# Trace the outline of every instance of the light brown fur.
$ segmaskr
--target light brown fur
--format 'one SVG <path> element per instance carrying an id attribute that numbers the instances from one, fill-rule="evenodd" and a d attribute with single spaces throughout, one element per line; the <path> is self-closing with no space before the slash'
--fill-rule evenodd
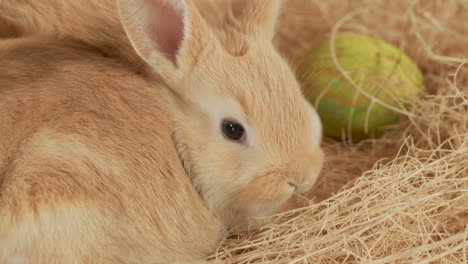
<path id="1" fill-rule="evenodd" d="M 117 15 L 117 9 L 116 0 L 82 1 L 40 0 L 42 1 L 28 0 L 0 0 L 0 17 L 12 21 L 17 30 L 24 35 L 41 35 L 51 38 L 60 38 L 73 36 L 73 38 L 98 48 L 107 55 L 120 58 L 140 71 L 143 63 L 133 50 L 123 30 L 119 19 Z"/>
<path id="2" fill-rule="evenodd" d="M 15 256 L 26 259 L 26 263 L 153 263 L 164 260 L 202 257 L 212 251 L 223 234 L 224 228 L 208 210 L 186 176 L 173 143 L 166 102 L 161 97 L 159 92 L 146 81 L 116 63 L 99 57 L 89 52 L 48 42 L 40 42 L 28 39 L 0 41 L 0 131 L 0 246 L 0 264 Z"/>
<path id="3" fill-rule="evenodd" d="M 140 208 L 134 218 L 145 217 L 153 212 L 159 217 L 166 217 L 159 223 L 158 234 L 171 231 L 174 241 L 184 241 L 175 252 L 183 256 L 203 255 L 217 240 L 222 228 L 246 224 L 276 212 L 294 193 L 307 191 L 316 181 L 323 162 L 323 154 L 320 148 L 321 126 L 317 114 L 304 98 L 293 73 L 271 42 L 280 5 L 280 1 L 236 1 L 222 28 L 212 28 L 207 24 L 191 1 L 171 0 L 120 0 L 117 8 L 107 7 L 111 13 L 101 17 L 101 9 L 77 9 L 87 15 L 85 21 L 70 19 L 77 14 L 55 12 L 64 5 L 72 6 L 72 1 L 60 1 L 46 19 L 33 8 L 39 2 L 25 1 L 19 6 L 8 5 L 9 0 L 2 0 L 0 10 L 25 12 L 27 19 L 17 19 L 22 31 L 37 31 L 47 35 L 57 34 L 81 40 L 103 51 L 111 44 L 115 58 L 123 58 L 126 65 L 145 65 L 155 95 L 143 94 L 134 100 L 134 116 L 118 110 L 135 96 L 124 91 L 140 92 L 141 78 L 132 85 L 119 81 L 121 75 L 100 69 L 99 60 L 89 64 L 99 86 L 108 87 L 110 79 L 114 78 L 117 85 L 129 87 L 98 93 L 90 88 L 81 91 L 82 103 L 94 110 L 66 111 L 69 104 L 78 101 L 62 87 L 79 82 L 73 74 L 81 75 L 82 66 L 62 73 L 58 82 L 53 82 L 55 69 L 60 70 L 51 54 L 48 61 L 34 52 L 17 57 L 30 60 L 31 67 L 11 59 L 14 52 L 7 49 L 7 67 L 27 72 L 14 82 L 7 81 L 16 74 L 8 73 L 3 76 L 5 87 L 27 84 L 32 94 L 36 86 L 46 87 L 38 81 L 50 81 L 55 93 L 67 97 L 66 102 L 49 101 L 55 96 L 29 96 L 45 106 L 58 105 L 54 110 L 61 111 L 61 120 L 53 122 L 48 114 L 52 109 L 28 112 L 22 116 L 32 119 L 24 123 L 14 123 L 14 117 L 4 122 L 19 131 L 30 131 L 22 127 L 38 124 L 48 130 L 36 130 L 14 141 L 15 147 L 5 147 L 3 160 L 25 167 L 26 172 L 9 171 L 14 165 L 0 165 L 6 169 L 2 188 L 10 188 L 9 179 L 16 181 L 22 177 L 51 178 L 36 168 L 65 172 L 75 184 L 81 176 L 91 185 L 78 184 L 86 190 L 68 198 L 79 204 L 64 208 L 64 214 L 71 215 L 87 209 L 89 218 L 75 218 L 96 227 L 96 237 L 113 240 L 112 232 L 105 232 L 110 224 L 122 227 L 122 236 L 136 233 L 132 221 L 114 222 L 115 213 L 126 206 Z M 56 206 L 66 200 L 54 193 L 71 195 L 65 182 L 45 182 L 41 188 L 52 192 L 40 192 L 37 200 L 45 199 L 52 207 L 24 210 L 25 219 L 32 222 L 30 213 L 59 212 Z M 222 134 L 220 123 L 225 118 L 234 119 L 245 127 L 247 138 L 243 143 L 227 140 Z M 163 181 L 166 185 L 151 185 L 151 173 L 155 170 L 180 177 L 182 182 Z M 189 241 L 183 232 L 172 233 L 174 223 L 180 219 L 183 230 L 190 229 L 207 220 L 212 230 L 197 229 L 187 233 L 192 239 L 206 242 Z M 5 97 L 13 103 L 4 109 L 16 109 L 23 105 L 21 95 L 10 96 L 7 89 Z M 161 255 L 170 256 L 173 243 L 160 236 Z M 166 159 L 182 161 L 187 178 L 181 177 L 181 168 L 167 167 Z M 104 249 L 84 243 L 80 251 L 102 253 Z M 183 203 L 169 202 L 174 192 L 188 199 Z M 145 161 L 155 163 L 150 167 L 141 161 L 153 150 L 160 159 L 150 158 Z M 75 112 L 94 113 L 93 117 L 74 120 Z M 35 164 L 43 153 L 54 156 L 45 164 Z M 122 134 L 105 127 L 106 121 L 128 134 Z M 149 197 L 159 202 L 152 205 L 136 203 Z M 153 129 L 146 134 L 132 132 L 140 126 Z M 83 170 L 90 161 L 94 176 L 83 176 L 88 171 Z M 54 66 L 52 71 L 33 63 L 38 61 Z M 16 191 L 7 191 L 1 195 L 17 199 Z M 57 252 L 74 254 L 79 251 L 58 248 Z M 164 154 L 173 143 L 178 153 Z M 98 33 L 105 29 L 115 33 L 104 37 Z M 125 195 L 136 197 L 132 202 L 121 201 Z M 8 216 L 14 209 L 0 206 Z M 31 194 L 31 186 L 23 185 L 25 193 Z M 141 244 L 128 251 L 151 242 L 143 237 Z M 94 107 L 102 104 L 109 108 L 100 111 Z M 192 199 L 197 200 L 196 191 L 203 198 L 192 205 Z M 202 199 L 213 216 L 203 209 Z M 33 150 L 35 157 L 21 154 Z M 128 177 L 137 171 L 146 175 Z M 131 187 L 113 187 L 118 182 Z M 9 158 L 12 153 L 21 153 L 19 157 Z M 137 55 L 142 64 L 131 60 Z M 137 143 L 118 147 L 127 141 Z M 149 150 L 142 142 L 156 148 Z M 72 21 L 77 25 L 62 25 Z M 29 198 L 26 207 L 34 203 Z M 192 215 L 198 210 L 202 210 L 200 215 Z M 90 34 L 97 27 L 97 35 Z M 0 232 L 0 239 L 8 237 Z M 71 56 L 73 61 L 81 56 Z M 78 133 L 88 133 L 79 138 Z M 39 248 L 37 243 L 30 250 Z M 168 139 L 171 132 L 174 141 Z M 90 199 L 93 203 L 82 204 Z M 69 28 L 82 27 L 74 31 Z"/>

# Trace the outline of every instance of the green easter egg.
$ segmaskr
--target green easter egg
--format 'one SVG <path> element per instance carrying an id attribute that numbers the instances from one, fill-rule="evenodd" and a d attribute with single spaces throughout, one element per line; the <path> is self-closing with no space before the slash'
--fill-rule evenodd
<path id="1" fill-rule="evenodd" d="M 348 135 L 351 134 L 351 140 L 360 140 L 381 135 L 389 125 L 397 123 L 401 114 L 389 108 L 404 109 L 411 105 L 411 101 L 419 94 L 423 84 L 423 76 L 415 62 L 397 48 L 381 40 L 364 35 L 352 34 L 339 34 L 335 39 L 335 51 L 337 60 L 352 81 L 368 94 L 368 96 L 361 92 L 340 72 L 332 58 L 330 46 L 330 39 L 309 51 L 300 62 L 298 69 L 298 77 L 302 84 L 305 96 L 316 108 L 322 120 L 325 136 L 337 139 L 343 139 L 344 134 L 349 141 Z M 376 98 L 388 106 L 372 100 L 371 97 Z"/>

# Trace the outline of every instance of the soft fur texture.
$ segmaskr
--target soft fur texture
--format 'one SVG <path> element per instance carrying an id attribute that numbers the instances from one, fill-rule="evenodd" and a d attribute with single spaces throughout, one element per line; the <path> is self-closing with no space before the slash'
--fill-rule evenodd
<path id="1" fill-rule="evenodd" d="M 130 44 L 128 39 L 123 30 L 117 12 L 117 7 L 116 0 L 82 1 L 40 0 L 42 1 L 28 0 L 0 0 L 0 21 L 5 20 L 13 23 L 17 32 L 21 32 L 24 35 L 41 35 L 52 39 L 71 36 L 75 39 L 92 45 L 98 48 L 107 55 L 117 57 L 128 64 L 133 66 L 138 70 L 142 70 L 143 63 L 134 51 Z"/>
<path id="2" fill-rule="evenodd" d="M 224 227 L 209 211 L 186 176 L 173 142 L 166 103 L 154 86 L 116 63 L 82 50 L 48 42 L 18 39 L 0 41 L 0 130 L 0 263 L 152 263 L 177 259 L 200 258 L 211 252 L 223 234 Z"/>
<path id="3" fill-rule="evenodd" d="M 19 226 L 0 233 L 0 245 L 9 245 L 3 256 L 12 257 L 15 253 L 31 256 L 47 243 L 56 246 L 42 255 L 44 262 L 56 252 L 65 257 L 83 254 L 93 260 L 101 255 L 105 260 L 128 255 L 116 251 L 127 248 L 129 257 L 120 261 L 151 262 L 151 253 L 144 252 L 151 244 L 162 259 L 178 254 L 189 258 L 202 255 L 218 241 L 222 228 L 252 223 L 253 218 L 271 215 L 279 210 L 295 191 L 304 193 L 315 183 L 323 162 L 320 121 L 314 109 L 305 101 L 293 73 L 271 43 L 275 21 L 279 13 L 280 1 L 236 1 L 223 30 L 210 28 L 191 1 L 133 0 L 120 0 L 117 6 L 111 3 L 103 9 L 81 1 L 24 1 L 19 5 L 3 0 L 0 8 L 24 32 L 32 32 L 49 37 L 53 35 L 73 37 L 105 52 L 109 46 L 113 57 L 120 58 L 129 66 L 144 66 L 153 85 L 152 96 L 139 79 L 134 84 L 117 74 L 113 78 L 111 69 L 99 69 L 99 60 L 83 65 L 89 56 L 63 52 L 59 62 L 50 59 L 35 48 L 31 49 L 17 43 L 2 44 L 2 68 L 17 69 L 28 74 L 2 73 L 2 101 L 0 107 L 9 113 L 21 113 L 20 109 L 33 110 L 35 104 L 45 106 L 44 110 L 11 117 L 0 124 L 13 131 L 31 131 L 16 139 L 6 138 L 2 141 L 2 178 L 1 195 L 15 205 L 18 198 L 24 204 L 18 218 L 11 216 L 13 208 L 8 203 L 0 208 L 5 213 L 1 217 Z M 70 217 L 68 243 L 78 243 L 76 247 L 61 248 L 67 241 L 57 244 L 48 241 L 62 240 L 62 234 L 55 232 L 44 241 L 41 234 L 50 223 L 59 223 L 63 217 Z M 222 135 L 221 124 L 225 118 L 237 120 L 246 129 L 246 141 L 240 142 L 229 141 Z M 34 202 L 48 204 L 43 208 L 16 194 L 16 187 L 24 190 L 24 197 L 35 195 Z M 37 244 L 20 241 L 23 224 Z M 81 237 L 99 240 L 98 245 L 77 242 Z M 76 191 L 58 180 L 64 177 L 78 186 Z M 199 198 L 193 196 L 196 189 L 213 215 L 208 215 Z M 175 166 L 181 160 L 188 178 L 184 178 Z M 156 231 L 149 231 L 152 222 L 145 222 L 146 217 L 157 222 Z M 166 150 L 175 144 L 178 154 L 174 157 Z M 165 173 L 181 177 L 173 182 L 164 177 Z M 165 232 L 171 233 L 172 239 L 181 243 L 176 249 Z M 207 220 L 210 230 L 195 226 Z M 74 79 L 83 75 L 83 82 L 92 81 L 87 86 Z M 175 222 L 179 228 L 193 231 L 173 232 Z M 77 104 L 82 110 L 68 109 L 68 104 Z M 43 194 L 31 182 L 41 182 Z M 103 126 L 107 122 L 118 130 L 114 131 Z M 169 203 L 179 191 L 182 198 Z M 131 114 L 118 109 L 131 106 Z M 64 72 L 66 62 L 75 67 Z M 87 180 L 92 188 L 80 182 L 82 177 Z M 77 113 L 90 115 L 75 120 Z M 28 177 L 27 184 L 14 183 Z M 113 81 L 118 88 L 108 90 Z M 60 121 L 52 119 L 56 110 Z M 107 109 L 92 109 L 103 104 Z M 138 130 L 154 129 L 146 134 Z M 63 99 L 50 102 L 57 95 Z M 142 208 L 138 212 L 126 208 Z M 41 68 L 41 61 L 50 66 Z M 35 100 L 22 101 L 29 96 Z M 92 171 L 82 169 L 91 165 Z M 186 185 L 190 180 L 195 188 Z M 57 71 L 43 71 L 49 67 Z M 127 140 L 132 143 L 121 147 Z M 84 137 L 76 136 L 87 131 Z M 175 141 L 169 140 L 170 132 Z"/>

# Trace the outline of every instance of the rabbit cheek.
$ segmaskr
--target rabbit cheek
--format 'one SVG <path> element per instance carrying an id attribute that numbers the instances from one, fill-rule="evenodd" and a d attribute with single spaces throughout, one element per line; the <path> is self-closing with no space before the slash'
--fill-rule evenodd
<path id="1" fill-rule="evenodd" d="M 261 177 L 255 179 L 246 186 L 241 192 L 238 198 L 240 203 L 244 206 L 249 207 L 262 207 L 267 210 L 278 207 L 289 199 L 292 195 L 294 191 L 289 185 L 285 184 L 283 179 L 277 178 L 272 177 L 272 174 L 267 176 Z"/>

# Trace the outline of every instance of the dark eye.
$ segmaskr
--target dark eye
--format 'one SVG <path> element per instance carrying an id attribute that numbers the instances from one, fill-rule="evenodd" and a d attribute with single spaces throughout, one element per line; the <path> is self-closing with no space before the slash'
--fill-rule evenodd
<path id="1" fill-rule="evenodd" d="M 241 141 L 244 139 L 245 133 L 244 129 L 242 125 L 235 121 L 229 120 L 223 120 L 222 123 L 222 131 L 225 137 L 226 137 L 231 140 L 237 141 Z"/>

